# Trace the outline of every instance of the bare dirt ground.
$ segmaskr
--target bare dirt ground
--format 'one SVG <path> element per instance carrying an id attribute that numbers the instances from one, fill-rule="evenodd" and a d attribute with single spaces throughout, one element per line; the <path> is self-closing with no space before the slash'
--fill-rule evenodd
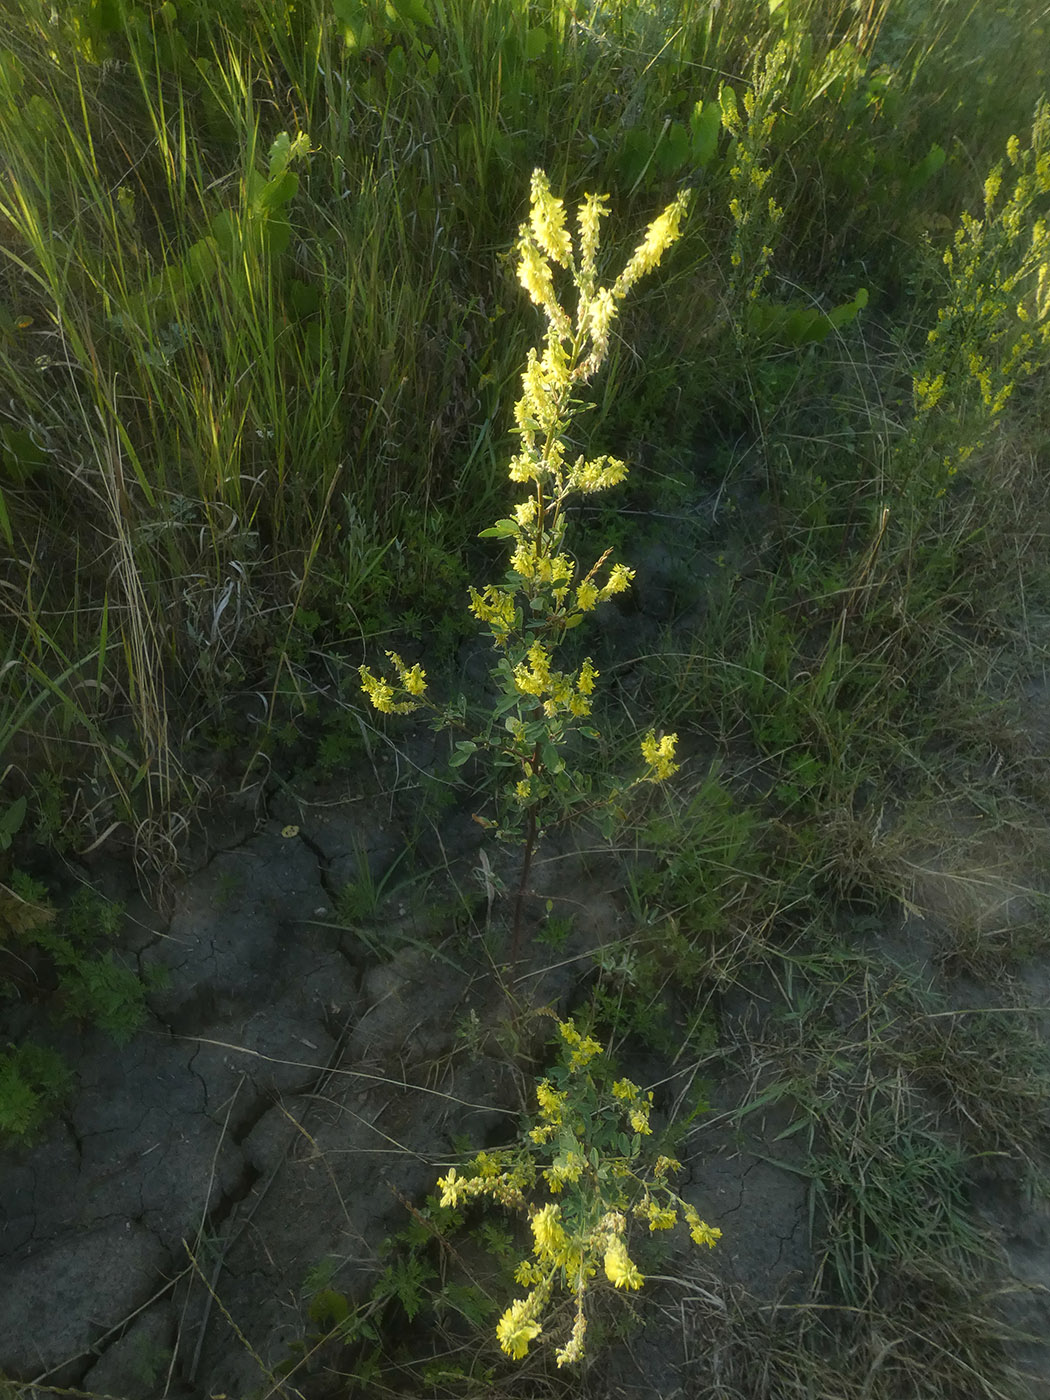
<path id="1" fill-rule="evenodd" d="M 143 968 L 167 969 L 146 1030 L 119 1052 L 98 1034 L 64 1038 L 80 1080 L 70 1109 L 36 1146 L 5 1152 L 0 1163 L 0 1371 L 42 1396 L 59 1386 L 131 1400 L 333 1392 L 317 1356 L 275 1381 L 295 1342 L 312 1334 L 303 1283 L 322 1260 L 336 1261 L 338 1289 L 362 1298 L 383 1266 L 383 1241 L 398 1231 L 464 1142 L 487 1146 L 511 1139 L 529 1096 L 498 976 L 498 918 L 486 932 L 496 876 L 466 811 L 455 812 L 415 844 L 371 921 L 349 928 L 335 917 L 340 890 L 363 875 L 380 884 L 406 847 L 406 802 L 372 782 L 372 792 L 259 793 L 215 818 L 196 872 L 186 877 L 166 921 L 132 897 L 127 937 Z M 723 1231 L 723 1245 L 703 1262 L 684 1254 L 633 1304 L 645 1325 L 588 1378 L 585 1393 L 668 1399 L 709 1386 L 717 1353 L 696 1353 L 695 1338 L 744 1305 L 768 1312 L 796 1303 L 813 1270 L 806 1180 L 790 1169 L 793 1140 L 777 1142 L 785 1121 L 775 1107 L 740 1118 L 735 1111 L 748 1095 L 746 1045 L 761 1036 L 763 1006 L 728 994 L 719 1005 L 719 1039 L 740 1049 L 738 1074 L 716 1081 L 710 1111 L 682 1146 L 682 1194 Z M 623 937 L 628 917 L 615 863 L 600 855 L 548 849 L 537 865 L 533 888 L 575 916 L 568 942 L 556 953 L 534 944 L 513 989 L 520 1001 L 565 1011 L 583 994 L 595 949 Z M 1050 1335 L 1050 1219 L 1042 1206 L 1021 1200 L 991 1169 L 974 1204 L 998 1248 L 997 1270 L 1011 1321 L 1037 1338 Z M 990 883 L 925 872 L 927 916 L 885 933 L 919 977 L 937 925 L 977 891 L 992 922 L 1007 916 Z M 654 1060 L 633 1070 L 658 1086 L 657 1108 L 669 1112 L 704 1066 L 661 1066 Z M 1034 1396 L 1050 1395 L 1050 1345 L 1037 1340 L 1017 1347 Z M 1032 964 L 1032 998 L 1046 1000 L 1050 969 Z M 118 895 L 122 875 L 114 865 L 92 873 Z M 412 879 L 429 865 L 442 871 L 441 888 Z"/>

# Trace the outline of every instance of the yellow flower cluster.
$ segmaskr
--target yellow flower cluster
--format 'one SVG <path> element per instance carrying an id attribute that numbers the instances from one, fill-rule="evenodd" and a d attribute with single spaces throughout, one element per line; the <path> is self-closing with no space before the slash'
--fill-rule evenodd
<path id="1" fill-rule="evenodd" d="M 622 1212 L 609 1212 L 599 1224 L 599 1233 L 604 1240 L 603 1259 L 606 1276 L 617 1288 L 639 1289 L 644 1281 L 637 1267 L 628 1254 L 624 1237 L 626 1222 Z"/>
<path id="2" fill-rule="evenodd" d="M 619 484 L 624 480 L 627 474 L 626 464 L 621 460 L 607 456 L 603 456 L 589 461 L 580 457 L 571 469 L 566 483 L 568 489 L 578 491 L 583 494 L 591 494 Z"/>
<path id="3" fill-rule="evenodd" d="M 628 1248 L 628 1218 L 646 1222 L 650 1233 L 673 1229 L 681 1214 L 695 1243 L 712 1248 L 722 1233 L 704 1222 L 694 1207 L 681 1200 L 667 1183 L 667 1175 L 681 1167 L 672 1157 L 659 1156 L 647 1180 L 636 1172 L 637 1141 L 626 1158 L 608 1155 L 622 1149 L 617 1108 L 640 1133 L 648 1133 L 653 1095 L 625 1076 L 611 1083 L 592 1067 L 603 1051 L 597 1039 L 581 1032 L 572 1019 L 555 1018 L 562 1049 L 560 1069 L 537 1084 L 538 1124 L 527 1136 L 524 1148 L 477 1154 L 470 1177 L 459 1176 L 454 1169 L 439 1181 L 442 1205 L 454 1206 L 484 1195 L 527 1213 L 533 1242 L 530 1256 L 520 1261 L 513 1276 L 527 1294 L 509 1303 L 496 1328 L 500 1348 L 515 1360 L 523 1359 L 543 1332 L 543 1314 L 557 1281 L 575 1294 L 575 1315 L 570 1335 L 554 1355 L 559 1367 L 581 1359 L 587 1326 L 584 1308 L 586 1290 L 601 1270 L 613 1288 L 637 1292 L 645 1281 Z M 565 1195 L 565 1201 L 526 1202 L 525 1193 L 536 1186 L 538 1162 L 533 1148 L 547 1144 L 550 1165 L 541 1172 L 552 1197 Z"/>
<path id="4" fill-rule="evenodd" d="M 577 213 L 579 260 L 574 257 L 563 201 L 552 196 L 546 175 L 537 169 L 532 176 L 530 218 L 520 229 L 518 277 L 533 302 L 544 310 L 551 325 L 547 343 L 572 339 L 572 322 L 555 294 L 552 263 L 569 271 L 577 290 L 576 340 L 587 347 L 587 356 L 578 358 L 572 374 L 575 379 L 586 379 L 601 365 L 607 353 L 609 330 L 618 303 L 644 274 L 658 266 L 665 251 L 680 237 L 682 220 L 688 207 L 688 193 L 682 194 L 649 225 L 642 240 L 611 289 L 595 286 L 600 219 L 607 214 L 608 196 L 585 195 Z"/>
<path id="5" fill-rule="evenodd" d="M 644 275 L 658 266 L 664 253 L 680 236 L 680 225 L 688 207 L 688 194 L 684 192 L 650 224 L 642 241 L 612 288 L 612 295 L 615 300 L 621 300 L 635 283 Z"/>
<path id="6" fill-rule="evenodd" d="M 678 771 L 678 766 L 674 761 L 678 734 L 665 735 L 658 740 L 651 730 L 641 741 L 641 752 L 649 770 L 646 776 L 647 781 L 658 782 L 664 781 Z"/>
<path id="7" fill-rule="evenodd" d="M 691 1237 L 698 1246 L 707 1245 L 708 1248 L 713 1248 L 722 1235 L 721 1229 L 708 1226 L 699 1216 L 695 1209 L 686 1203 L 683 1207 L 686 1223 L 690 1230 Z"/>
<path id="8" fill-rule="evenodd" d="M 641 1135 L 649 1135 L 652 1131 L 649 1120 L 653 1102 L 653 1096 L 651 1092 L 644 1094 L 639 1087 L 629 1080 L 623 1078 L 612 1085 L 613 1096 L 624 1102 L 628 1120 L 633 1131 Z"/>
<path id="9" fill-rule="evenodd" d="M 541 701 L 544 714 L 550 719 L 565 711 L 575 717 L 585 717 L 591 713 L 591 697 L 598 674 L 589 658 L 585 659 L 577 673 L 573 675 L 551 669 L 551 651 L 538 641 L 529 647 L 525 660 L 514 666 L 511 672 L 515 688 L 520 694 L 533 696 Z"/>
<path id="10" fill-rule="evenodd" d="M 520 626 L 521 614 L 515 604 L 512 594 L 496 585 L 486 585 L 481 593 L 470 587 L 470 610 L 477 619 L 490 627 L 494 637 L 500 645 L 505 645 L 511 634 Z"/>
<path id="11" fill-rule="evenodd" d="M 559 1023 L 559 1033 L 570 1051 L 569 1070 L 573 1071 L 583 1068 L 598 1055 L 602 1054 L 602 1046 L 592 1037 L 582 1035 L 576 1028 L 572 1019 Z"/>
<path id="12" fill-rule="evenodd" d="M 497 1326 L 497 1338 L 502 1349 L 514 1360 L 522 1360 L 527 1353 L 529 1345 L 543 1330 L 536 1318 L 542 1307 L 543 1300 L 534 1292 L 525 1299 L 515 1301 L 505 1312 Z"/>
<path id="13" fill-rule="evenodd" d="M 368 666 L 361 666 L 359 670 L 362 688 L 375 710 L 384 713 L 408 713 L 419 708 L 419 698 L 424 695 L 427 687 L 425 673 L 419 664 L 407 667 L 398 653 L 389 650 L 386 654 L 397 673 L 397 684 L 402 694 L 409 698 L 397 699 L 398 690 L 388 681 L 373 675 Z"/>
<path id="14" fill-rule="evenodd" d="M 482 1152 L 474 1162 L 475 1174 L 464 1178 L 453 1168 L 436 1182 L 441 1192 L 440 1205 L 444 1208 L 453 1208 L 478 1196 L 489 1196 L 503 1205 L 513 1209 L 523 1209 L 525 1204 L 524 1190 L 531 1184 L 531 1176 L 515 1162 L 502 1171 L 500 1161 Z"/>

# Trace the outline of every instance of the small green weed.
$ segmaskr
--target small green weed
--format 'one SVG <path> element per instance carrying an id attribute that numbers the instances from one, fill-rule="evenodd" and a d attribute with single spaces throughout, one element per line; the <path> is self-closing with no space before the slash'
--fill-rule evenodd
<path id="1" fill-rule="evenodd" d="M 55 1018 L 99 1028 L 119 1046 L 126 1044 L 145 1021 L 148 984 L 104 946 L 117 938 L 123 923 L 123 907 L 88 888 L 80 889 L 60 911 L 51 907 L 45 886 L 16 870 L 12 876 L 10 890 L 0 886 L 0 931 L 7 937 L 0 944 L 0 996 L 37 1001 Z M 32 1136 L 69 1089 L 73 1076 L 60 1056 L 48 1049 L 27 1043 L 9 1048 L 0 1071 L 0 1130 L 21 1137 Z"/>

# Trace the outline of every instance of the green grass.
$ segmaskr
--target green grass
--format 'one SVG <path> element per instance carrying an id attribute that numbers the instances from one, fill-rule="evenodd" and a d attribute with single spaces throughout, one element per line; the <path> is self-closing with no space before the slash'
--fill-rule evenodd
<path id="1" fill-rule="evenodd" d="M 974 1164 L 995 1153 L 1019 1179 L 1046 1176 L 1045 1053 L 1016 979 L 1030 958 L 1046 956 L 1047 761 L 1009 701 L 1046 663 L 1050 590 L 1046 567 L 1046 215 L 1050 185 L 1043 0 L 788 0 L 780 6 L 599 0 L 185 3 L 8 0 L 0 92 L 0 816 L 26 797 L 16 856 L 35 843 L 86 849 L 109 835 L 132 847 L 148 881 L 169 879 L 198 799 L 267 762 L 329 775 L 373 752 L 355 667 L 386 646 L 434 645 L 431 674 L 457 686 L 467 590 L 503 566 L 477 533 L 506 512 L 512 401 L 538 323 L 512 271 L 533 166 L 571 203 L 588 190 L 612 195 L 603 242 L 611 257 L 685 184 L 695 191 L 686 235 L 630 308 L 580 429 L 580 451 L 617 451 L 632 461 L 625 497 L 579 517 L 580 548 L 679 552 L 660 606 L 598 632 L 593 651 L 610 690 L 595 762 L 625 772 L 637 728 L 677 729 L 688 763 L 672 793 L 633 813 L 620 843 L 628 933 L 596 961 L 593 1011 L 608 1030 L 669 1060 L 745 1074 L 751 1087 L 734 1110 L 742 1131 L 767 1101 L 785 1104 L 811 1196 L 816 1275 L 798 1315 L 770 1317 L 741 1297 L 702 1325 L 741 1394 L 859 1399 L 1010 1394 L 1009 1353 L 989 1293 L 987 1250 L 966 1199 Z M 350 922 L 378 913 L 387 886 L 363 870 L 339 911 Z M 902 971 L 891 937 L 903 910 L 927 919 L 907 925 L 924 974 Z M 736 997 L 755 1007 L 751 1034 L 734 1039 L 723 1010 Z M 558 914 L 545 938 L 576 939 Z"/>

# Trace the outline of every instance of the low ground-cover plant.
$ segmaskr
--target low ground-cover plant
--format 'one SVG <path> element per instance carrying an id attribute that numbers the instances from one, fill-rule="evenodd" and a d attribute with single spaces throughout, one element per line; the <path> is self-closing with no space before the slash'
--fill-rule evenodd
<path id="1" fill-rule="evenodd" d="M 148 983 L 114 954 L 111 946 L 122 925 L 123 907 L 84 887 L 59 911 L 50 903 L 45 886 L 15 870 L 9 887 L 0 885 L 0 1006 L 5 999 L 40 1002 L 53 1018 L 103 1030 L 117 1046 L 125 1045 L 145 1021 Z M 22 1140 L 33 1136 L 71 1088 L 74 1079 L 62 1056 L 49 1048 L 26 1040 L 0 1053 L 0 1134 Z"/>
<path id="2" fill-rule="evenodd" d="M 466 1176 L 452 1168 L 439 1182 L 442 1206 L 451 1207 L 482 1199 L 528 1218 L 533 1238 L 532 1254 L 518 1265 L 515 1280 L 529 1291 L 506 1308 L 496 1330 L 503 1351 L 520 1361 L 544 1331 L 544 1316 L 557 1286 L 565 1287 L 575 1298 L 575 1315 L 571 1333 L 555 1355 L 559 1366 L 581 1360 L 585 1350 L 587 1292 L 600 1270 L 617 1289 L 638 1290 L 645 1281 L 628 1248 L 631 1223 L 641 1222 L 649 1234 L 673 1229 L 681 1217 L 696 1245 L 714 1247 L 722 1233 L 702 1220 L 695 1207 L 681 1198 L 670 1183 L 680 1163 L 649 1147 L 653 1096 L 625 1077 L 616 1077 L 607 1054 L 595 1037 L 581 1032 L 571 1019 L 558 1022 L 558 1060 L 537 1085 L 537 1112 L 516 1146 L 477 1154 Z"/>

